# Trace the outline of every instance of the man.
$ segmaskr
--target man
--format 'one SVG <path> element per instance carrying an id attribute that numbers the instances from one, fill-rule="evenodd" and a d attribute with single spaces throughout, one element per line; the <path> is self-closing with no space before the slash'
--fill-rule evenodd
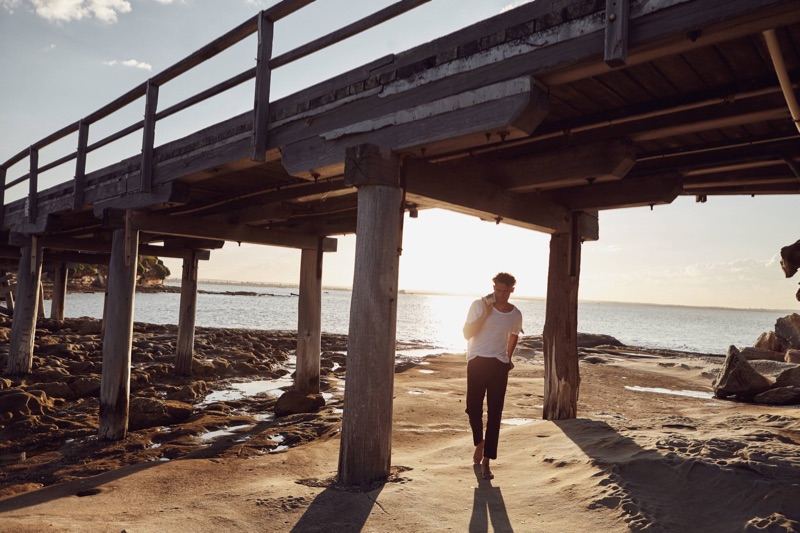
<path id="1" fill-rule="evenodd" d="M 510 274 L 502 272 L 493 278 L 494 292 L 472 303 L 463 330 L 464 337 L 468 340 L 467 359 L 467 395 L 466 404 L 475 447 L 473 462 L 481 465 L 481 472 L 484 479 L 494 479 L 490 468 L 490 459 L 496 459 L 501 419 L 509 371 L 514 367 L 511 358 L 522 330 L 522 313 L 508 301 L 514 290 L 516 279 Z M 486 396 L 488 416 L 485 436 L 483 430 L 483 405 Z"/>

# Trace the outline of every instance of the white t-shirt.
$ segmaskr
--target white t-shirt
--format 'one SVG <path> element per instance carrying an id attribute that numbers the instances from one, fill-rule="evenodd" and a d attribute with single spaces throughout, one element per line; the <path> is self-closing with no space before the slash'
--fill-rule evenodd
<path id="1" fill-rule="evenodd" d="M 468 341 L 467 360 L 477 357 L 494 357 L 505 363 L 510 362 L 506 352 L 510 335 L 518 335 L 523 332 L 522 325 L 522 313 L 513 305 L 513 310 L 503 313 L 492 307 L 489 315 L 480 331 Z M 485 306 L 482 300 L 477 300 L 471 304 L 466 323 L 474 322 L 483 315 Z"/>

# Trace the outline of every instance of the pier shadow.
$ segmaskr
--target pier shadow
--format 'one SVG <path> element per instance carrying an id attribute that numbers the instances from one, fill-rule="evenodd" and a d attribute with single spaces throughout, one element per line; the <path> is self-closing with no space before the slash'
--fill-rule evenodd
<path id="1" fill-rule="evenodd" d="M 45 487 L 18 495 L 10 497 L 0 501 L 0 514 L 4 512 L 18 510 L 60 499 L 77 496 L 88 505 L 92 505 L 90 497 L 103 492 L 103 486 L 107 484 L 137 473 L 164 464 L 157 462 L 144 462 L 126 466 L 87 478 L 78 479 Z"/>
<path id="2" fill-rule="evenodd" d="M 377 500 L 385 485 L 381 485 L 369 492 L 351 492 L 331 485 L 316 496 L 300 519 L 291 530 L 292 533 L 327 532 L 332 531 L 350 531 L 357 532 L 362 530 L 374 507 L 380 505 Z"/>
<path id="3" fill-rule="evenodd" d="M 492 485 L 490 480 L 482 479 L 480 464 L 472 466 L 479 486 L 474 489 L 473 506 L 468 532 L 473 533 L 488 533 L 490 523 L 494 532 L 503 533 L 512 533 L 513 529 L 505 505 L 501 489 Z"/>
<path id="4" fill-rule="evenodd" d="M 615 510 L 630 529 L 638 531 L 654 528 L 665 531 L 743 531 L 747 530 L 792 531 L 800 524 L 800 508 L 795 504 L 800 495 L 800 474 L 793 451 L 783 457 L 771 456 L 764 465 L 758 460 L 741 461 L 740 454 L 755 442 L 744 436 L 729 439 L 709 438 L 692 425 L 663 425 L 663 436 L 655 442 L 656 449 L 646 449 L 602 420 L 572 419 L 552 422 L 591 459 L 592 466 L 600 470 L 595 476 L 598 489 L 587 508 Z M 756 441 L 770 440 L 760 433 Z M 753 455 L 767 457 L 761 452 L 753 449 Z"/>

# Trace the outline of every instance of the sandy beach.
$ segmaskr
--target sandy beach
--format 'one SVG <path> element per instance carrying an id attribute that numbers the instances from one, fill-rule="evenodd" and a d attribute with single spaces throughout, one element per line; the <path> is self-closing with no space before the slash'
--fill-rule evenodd
<path id="1" fill-rule="evenodd" d="M 472 465 L 472 444 L 464 408 L 465 366 L 463 354 L 447 354 L 396 367 L 392 475 L 388 482 L 364 491 L 343 490 L 335 485 L 341 417 L 345 338 L 326 336 L 323 340 L 323 388 L 329 401 L 318 413 L 270 417 L 277 396 L 265 393 L 241 399 L 202 402 L 207 393 L 240 382 L 282 377 L 281 360 L 294 348 L 291 333 L 199 329 L 197 358 L 203 361 L 194 379 L 169 378 L 170 326 L 137 325 L 134 354 L 132 428 L 124 442 L 101 442 L 96 440 L 96 396 L 79 397 L 73 384 L 80 363 L 84 376 L 97 376 L 97 353 L 87 352 L 94 324 L 78 321 L 46 335 L 46 320 L 34 363 L 50 382 L 2 383 L 0 401 L 6 408 L 11 395 L 29 394 L 27 416 L 3 414 L 0 432 L 0 532 L 319 531 L 543 531 L 710 531 L 800 531 L 800 408 L 758 405 L 711 399 L 711 381 L 722 364 L 722 357 L 606 347 L 582 351 L 579 419 L 556 422 L 541 420 L 544 366 L 534 342 L 518 351 L 508 388 L 494 481 L 482 480 Z M 77 344 L 85 351 L 71 361 L 60 358 L 68 348 L 44 348 L 60 344 Z M 213 440 L 202 436 L 224 427 L 229 430 Z"/>

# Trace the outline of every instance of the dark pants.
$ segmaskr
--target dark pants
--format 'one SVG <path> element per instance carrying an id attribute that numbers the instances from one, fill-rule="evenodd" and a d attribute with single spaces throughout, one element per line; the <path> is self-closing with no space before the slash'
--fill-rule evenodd
<path id="1" fill-rule="evenodd" d="M 484 440 L 484 457 L 491 459 L 496 459 L 501 419 L 510 365 L 502 362 L 495 358 L 475 357 L 468 362 L 467 373 L 467 389 L 466 408 L 473 436 L 473 442 L 476 446 Z M 483 430 L 483 404 L 486 396 L 488 416 L 485 437 Z"/>

